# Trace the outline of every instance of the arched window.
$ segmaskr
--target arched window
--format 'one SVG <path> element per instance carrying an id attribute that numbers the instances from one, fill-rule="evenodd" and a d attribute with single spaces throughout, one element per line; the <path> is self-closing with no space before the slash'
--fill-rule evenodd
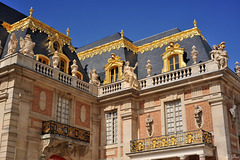
<path id="1" fill-rule="evenodd" d="M 111 83 L 119 81 L 118 80 L 118 67 L 114 67 L 110 70 L 111 76 Z"/>
<path id="2" fill-rule="evenodd" d="M 178 55 L 174 55 L 176 56 L 171 56 L 168 61 L 169 63 L 169 71 L 176 70 L 174 69 L 179 69 L 179 59 Z"/>
<path id="3" fill-rule="evenodd" d="M 119 81 L 117 80 L 122 80 L 123 78 L 122 68 L 123 66 L 123 61 L 119 60 L 122 59 L 118 56 L 114 56 L 116 55 L 113 53 L 111 54 L 111 58 L 108 59 L 108 63 L 104 66 L 105 70 L 105 75 L 104 84 L 108 84 L 111 83 Z"/>
<path id="4" fill-rule="evenodd" d="M 81 72 L 77 71 L 76 75 L 78 79 L 83 80 L 83 76 Z"/>
<path id="5" fill-rule="evenodd" d="M 36 55 L 34 56 L 36 56 L 36 60 L 45 64 L 50 65 L 50 60 L 47 56 L 38 54 Z"/>
<path id="6" fill-rule="evenodd" d="M 70 60 L 66 55 L 62 53 L 58 53 L 59 58 L 60 57 L 58 66 L 60 71 L 67 73 L 70 71 L 68 71 L 69 69 L 69 64 Z"/>
<path id="7" fill-rule="evenodd" d="M 183 59 L 184 49 L 185 48 L 180 48 L 180 45 L 176 44 L 173 43 L 175 42 L 170 42 L 170 45 L 164 50 L 166 50 L 162 55 L 163 63 L 162 73 L 178 69 L 186 66 L 186 64 Z"/>

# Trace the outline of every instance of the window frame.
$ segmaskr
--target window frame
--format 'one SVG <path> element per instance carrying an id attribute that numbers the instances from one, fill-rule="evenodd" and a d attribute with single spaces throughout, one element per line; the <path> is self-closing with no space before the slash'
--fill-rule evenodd
<path id="1" fill-rule="evenodd" d="M 69 124 L 70 120 L 70 109 L 71 103 L 70 99 L 62 96 L 58 96 L 57 99 L 57 103 L 56 107 L 57 105 L 56 112 L 56 121 L 60 123 L 67 124 Z M 61 101 L 59 100 L 60 98 L 61 100 Z M 65 100 L 65 104 L 64 102 Z M 64 111 L 65 109 L 65 113 Z"/>
<path id="2" fill-rule="evenodd" d="M 117 110 L 113 110 L 113 111 L 106 112 L 105 115 L 105 137 L 106 137 L 105 141 L 106 145 L 117 144 L 118 142 L 118 114 Z M 111 138 L 109 142 L 108 137 L 108 135 Z M 108 123 L 112 124 L 109 126 L 107 126 Z M 109 115 L 110 115 L 110 118 L 106 116 Z M 109 130 L 111 131 L 108 131 L 108 129 L 109 127 L 110 128 Z M 109 135 L 107 134 L 110 133 Z M 109 123 L 108 121 L 109 119 Z"/>
<path id="3" fill-rule="evenodd" d="M 46 61 L 48 63 L 45 65 L 49 65 L 50 66 L 51 61 L 50 60 L 47 56 L 40 54 L 36 54 L 35 57 L 36 55 L 36 60 L 44 64 L 46 63 L 41 62 L 40 59 L 42 59 Z"/>

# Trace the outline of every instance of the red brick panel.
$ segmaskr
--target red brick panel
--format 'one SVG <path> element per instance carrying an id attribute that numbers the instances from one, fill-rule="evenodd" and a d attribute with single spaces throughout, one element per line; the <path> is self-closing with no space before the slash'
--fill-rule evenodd
<path id="1" fill-rule="evenodd" d="M 141 115 L 140 116 L 139 120 L 140 124 L 140 136 L 141 140 L 143 138 L 147 138 L 148 136 L 147 134 L 146 123 L 145 121 L 147 117 L 147 114 L 148 114 L 152 117 L 154 122 L 153 121 L 154 128 L 154 132 L 153 137 L 158 136 L 162 135 L 161 134 L 161 111 L 154 111 L 156 112 L 146 113 Z"/>
<path id="2" fill-rule="evenodd" d="M 76 106 L 75 119 L 75 123 L 78 125 L 88 128 L 90 128 L 90 106 L 84 103 L 77 101 L 76 102 Z M 81 119 L 81 107 L 84 106 L 86 110 L 86 118 L 85 122 L 82 122 Z"/>
<path id="3" fill-rule="evenodd" d="M 211 107 L 208 101 L 204 101 L 202 102 L 196 103 L 184 106 L 186 107 L 186 114 L 187 126 L 187 130 L 189 131 L 198 129 L 195 124 L 194 112 L 195 106 L 196 105 L 200 106 L 203 110 L 203 128 L 201 129 L 211 132 L 213 131 L 212 114 Z"/>
<path id="4" fill-rule="evenodd" d="M 53 92 L 45 88 L 44 88 L 34 85 L 33 92 L 33 98 L 32 111 L 45 115 L 50 116 L 52 115 L 52 106 L 53 96 Z M 46 95 L 46 107 L 44 111 L 41 110 L 39 106 L 40 96 L 41 91 L 45 91 Z"/>
<path id="5" fill-rule="evenodd" d="M 186 99 L 188 99 L 192 97 L 191 94 L 191 90 L 187 90 L 186 92 L 185 90 L 184 97 Z"/>
<path id="6" fill-rule="evenodd" d="M 205 94 L 209 94 L 210 93 L 209 86 L 207 85 L 205 86 L 203 86 L 202 89 L 202 94 L 204 95 Z"/>

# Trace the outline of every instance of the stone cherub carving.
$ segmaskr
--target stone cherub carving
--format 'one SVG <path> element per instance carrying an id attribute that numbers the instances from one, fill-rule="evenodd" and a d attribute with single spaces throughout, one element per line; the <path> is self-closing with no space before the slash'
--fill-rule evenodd
<path id="1" fill-rule="evenodd" d="M 139 83 L 137 79 L 137 76 L 134 72 L 134 71 L 138 65 L 138 63 L 136 63 L 134 68 L 128 65 L 131 63 L 128 61 L 127 60 L 126 65 L 124 69 L 124 82 L 128 84 L 129 86 L 129 87 L 137 89 L 139 88 Z"/>
<path id="2" fill-rule="evenodd" d="M 198 51 L 197 51 L 195 46 L 193 45 L 192 49 L 193 49 L 191 53 L 191 55 L 194 63 L 195 65 L 197 61 Z"/>
<path id="3" fill-rule="evenodd" d="M 9 55 L 15 53 L 16 53 L 16 49 L 17 47 L 18 41 L 16 37 L 15 33 L 13 33 L 10 38 L 10 40 L 8 44 L 8 51 L 7 55 Z"/>
<path id="4" fill-rule="evenodd" d="M 236 67 L 234 69 L 237 75 L 240 77 L 240 69 L 239 62 L 234 63 L 236 64 Z"/>
<path id="5" fill-rule="evenodd" d="M 53 68 L 58 68 L 59 61 L 60 57 L 58 55 L 58 51 L 55 51 L 53 57 L 52 56 L 53 64 Z"/>
<path id="6" fill-rule="evenodd" d="M 95 68 L 94 68 L 92 72 L 89 70 L 89 76 L 90 80 L 89 83 L 92 84 L 97 85 L 95 86 L 100 86 L 99 76 L 98 75 Z"/>
<path id="7" fill-rule="evenodd" d="M 73 63 L 71 66 L 71 68 L 72 76 L 77 77 L 76 74 L 78 69 L 78 65 L 76 64 L 76 60 L 74 58 Z"/>
<path id="8" fill-rule="evenodd" d="M 154 127 L 153 122 L 154 122 L 152 117 L 148 114 L 147 113 L 147 117 L 145 121 L 146 122 L 147 134 L 149 137 L 152 137 L 154 133 Z"/>
<path id="9" fill-rule="evenodd" d="M 149 64 L 146 65 L 147 73 L 148 74 L 147 77 L 150 77 L 151 75 L 152 68 L 151 61 L 149 60 L 146 62 Z"/>
<path id="10" fill-rule="evenodd" d="M 21 36 L 20 39 L 20 48 L 22 48 L 18 51 L 21 53 L 28 56 L 33 57 L 34 57 L 34 54 L 33 49 L 35 45 L 35 42 L 32 41 L 31 36 L 32 35 L 28 34 L 24 37 L 26 38 L 24 40 Z"/>
<path id="11" fill-rule="evenodd" d="M 210 53 L 211 55 L 211 59 L 213 59 L 217 64 L 219 69 L 222 69 L 228 67 L 228 54 L 226 50 L 224 50 L 225 48 L 225 42 L 221 42 L 219 46 L 218 44 L 218 48 L 216 45 L 213 45 L 213 49 Z"/>
<path id="12" fill-rule="evenodd" d="M 235 104 L 232 106 L 233 107 L 229 109 L 230 115 L 231 115 L 232 127 L 236 121 L 236 116 L 237 118 L 236 113 L 237 106 Z"/>
<path id="13" fill-rule="evenodd" d="M 197 105 L 195 105 L 194 113 L 194 117 L 195 119 L 196 125 L 198 128 L 202 128 L 203 126 L 203 116 L 202 118 L 203 114 L 203 111 L 201 107 Z"/>

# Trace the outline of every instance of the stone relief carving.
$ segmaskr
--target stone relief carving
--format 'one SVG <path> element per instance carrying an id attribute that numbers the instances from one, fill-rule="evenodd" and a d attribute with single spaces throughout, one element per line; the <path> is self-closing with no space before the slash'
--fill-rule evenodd
<path id="1" fill-rule="evenodd" d="M 35 42 L 32 41 L 31 36 L 32 35 L 28 34 L 24 37 L 26 38 L 24 40 L 21 36 L 20 39 L 20 48 L 22 48 L 18 51 L 21 53 L 28 56 L 33 57 L 34 57 L 34 54 L 33 49 L 35 45 Z"/>
<path id="2" fill-rule="evenodd" d="M 201 107 L 197 105 L 195 105 L 194 113 L 195 123 L 197 127 L 198 128 L 202 128 L 203 126 L 203 111 Z"/>
<path id="3" fill-rule="evenodd" d="M 236 120 L 236 112 L 237 106 L 235 104 L 232 106 L 233 107 L 229 109 L 229 111 L 231 116 L 232 128 L 234 124 L 235 124 Z"/>
<path id="4" fill-rule="evenodd" d="M 71 66 L 71 68 L 72 76 L 77 77 L 76 74 L 78 69 L 78 65 L 76 64 L 76 60 L 74 58 L 73 63 Z"/>
<path id="5" fill-rule="evenodd" d="M 136 63 L 134 68 L 128 65 L 131 63 L 128 61 L 127 60 L 126 65 L 124 68 L 124 80 L 125 84 L 128 84 L 126 85 L 132 88 L 137 89 L 139 88 L 139 83 L 137 77 L 137 76 L 134 72 L 134 71 L 138 65 L 138 63 Z"/>
<path id="6" fill-rule="evenodd" d="M 219 69 L 222 69 L 228 67 L 228 54 L 226 50 L 224 50 L 225 48 L 225 42 L 221 42 L 219 46 L 218 44 L 218 48 L 216 45 L 213 45 L 213 49 L 210 53 L 211 55 L 211 59 L 215 61 L 217 64 Z"/>
<path id="7" fill-rule="evenodd" d="M 63 157 L 63 158 L 80 160 L 88 151 L 89 150 L 89 146 L 82 144 L 75 143 L 71 140 L 62 138 L 49 138 L 45 139 L 42 139 L 42 143 L 41 148 L 42 154 L 40 158 L 42 160 L 46 160 L 53 155 L 57 155 Z"/>
<path id="8" fill-rule="evenodd" d="M 8 44 L 8 51 L 7 55 L 9 55 L 15 53 L 16 53 L 16 49 L 17 47 L 18 41 L 16 37 L 15 33 L 13 33 L 10 38 L 10 40 Z"/>
<path id="9" fill-rule="evenodd" d="M 147 77 L 150 77 L 151 76 L 152 68 L 151 61 L 149 60 L 146 62 L 149 64 L 146 65 L 147 73 L 148 74 Z"/>
<path id="10" fill-rule="evenodd" d="M 152 137 L 154 133 L 154 127 L 153 122 L 154 122 L 152 117 L 148 114 L 147 115 L 146 121 L 145 119 L 147 132 L 148 137 Z"/>
<path id="11" fill-rule="evenodd" d="M 192 49 L 191 54 L 194 64 L 198 63 L 197 62 L 198 51 L 197 51 L 195 46 L 193 45 Z"/>
<path id="12" fill-rule="evenodd" d="M 90 80 L 89 83 L 92 84 L 97 85 L 95 86 L 100 86 L 100 82 L 99 77 L 97 73 L 95 67 L 92 72 L 89 70 L 89 76 Z"/>
<path id="13" fill-rule="evenodd" d="M 236 64 L 236 67 L 234 69 L 237 75 L 240 76 L 240 67 L 238 62 L 234 63 Z"/>
<path id="14" fill-rule="evenodd" d="M 58 68 L 58 65 L 60 57 L 59 58 L 58 53 L 59 52 L 55 51 L 53 57 L 52 56 L 53 64 L 53 68 Z"/>

